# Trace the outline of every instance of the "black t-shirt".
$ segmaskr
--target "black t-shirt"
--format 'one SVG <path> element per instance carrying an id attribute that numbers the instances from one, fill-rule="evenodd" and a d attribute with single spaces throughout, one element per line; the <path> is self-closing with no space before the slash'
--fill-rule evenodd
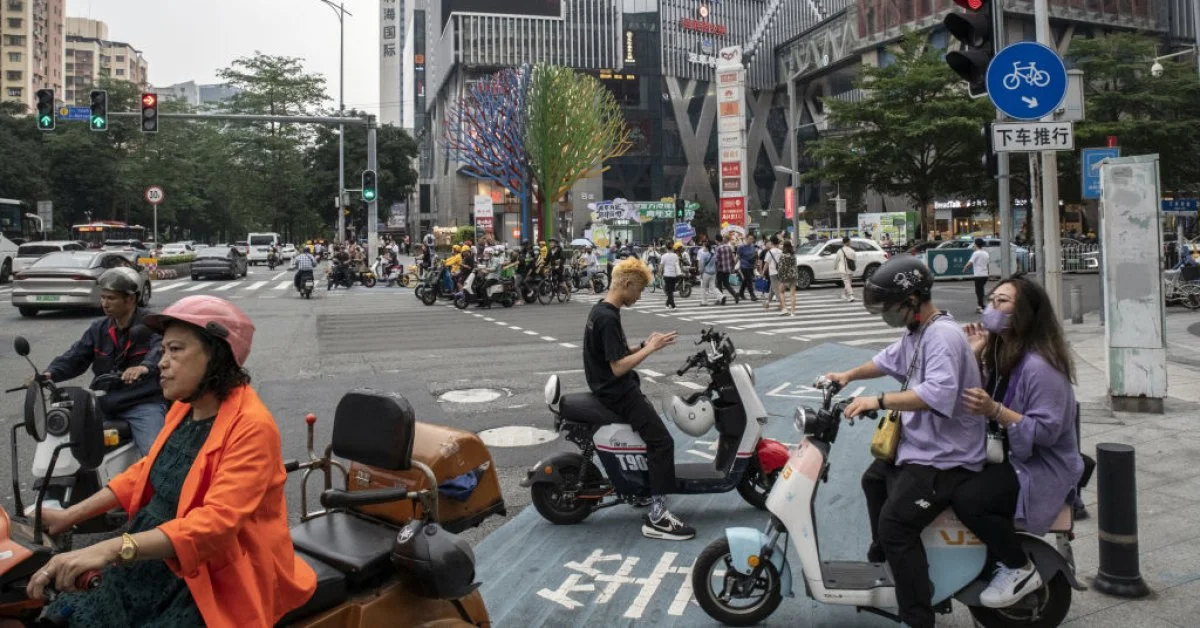
<path id="1" fill-rule="evenodd" d="M 640 388 L 640 380 L 634 370 L 620 377 L 614 376 L 610 363 L 624 358 L 630 353 L 629 345 L 622 327 L 619 309 L 602 300 L 591 309 L 586 326 L 583 342 L 584 371 L 587 382 L 593 394 L 603 402 L 615 402 L 627 395 L 638 392 Z"/>

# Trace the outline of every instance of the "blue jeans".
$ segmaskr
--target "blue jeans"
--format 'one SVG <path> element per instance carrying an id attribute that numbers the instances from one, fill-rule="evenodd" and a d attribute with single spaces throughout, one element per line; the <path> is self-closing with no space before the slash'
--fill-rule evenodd
<path id="1" fill-rule="evenodd" d="M 155 401 L 135 405 L 121 412 L 121 418 L 128 422 L 130 426 L 134 443 L 140 451 L 143 456 L 147 455 L 162 429 L 163 428 L 167 406 L 165 402 Z"/>

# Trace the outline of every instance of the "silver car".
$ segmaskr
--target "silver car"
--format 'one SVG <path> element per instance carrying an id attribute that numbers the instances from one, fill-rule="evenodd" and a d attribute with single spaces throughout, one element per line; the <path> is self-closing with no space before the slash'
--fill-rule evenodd
<path id="1" fill-rule="evenodd" d="M 141 282 L 138 304 L 142 306 L 147 306 L 151 298 L 151 284 L 146 270 L 131 262 L 127 254 L 108 251 L 63 251 L 48 253 L 24 270 L 14 276 L 12 295 L 12 305 L 17 307 L 22 316 L 32 317 L 42 310 L 85 309 L 100 309 L 100 291 L 97 284 L 99 277 L 108 269 L 124 266 L 134 268 L 138 271 Z"/>
<path id="2" fill-rule="evenodd" d="M 19 246 L 16 259 L 14 260 L 12 269 L 13 273 L 18 273 L 31 265 L 45 254 L 58 251 L 84 251 L 85 247 L 77 241 L 38 241 L 36 242 L 28 242 Z"/>

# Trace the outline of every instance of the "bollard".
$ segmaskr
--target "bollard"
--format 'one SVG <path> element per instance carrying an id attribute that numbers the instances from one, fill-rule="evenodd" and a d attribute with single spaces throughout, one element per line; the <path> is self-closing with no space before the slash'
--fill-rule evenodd
<path id="1" fill-rule="evenodd" d="M 1070 287 L 1069 300 L 1072 316 L 1071 315 L 1072 324 L 1083 324 L 1082 287 L 1079 283 L 1073 283 Z"/>
<path id="2" fill-rule="evenodd" d="M 1140 573 L 1138 549 L 1136 481 L 1135 474 L 1135 452 L 1132 446 L 1114 443 L 1102 443 L 1097 445 L 1098 516 L 1099 568 L 1093 583 L 1096 591 L 1117 597 L 1138 598 L 1148 595 L 1150 591 Z"/>

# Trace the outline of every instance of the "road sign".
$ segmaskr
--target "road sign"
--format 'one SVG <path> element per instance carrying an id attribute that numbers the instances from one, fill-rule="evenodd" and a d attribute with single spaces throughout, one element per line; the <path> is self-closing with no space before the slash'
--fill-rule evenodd
<path id="1" fill-rule="evenodd" d="M 995 56 L 987 68 L 986 83 L 989 97 L 997 109 L 1016 120 L 1034 120 L 1044 117 L 1057 109 L 1065 97 L 1067 89 L 1067 72 L 1062 59 L 1050 47 L 1034 42 L 1019 42 L 1006 47 Z"/>
<path id="2" fill-rule="evenodd" d="M 689 223 L 676 223 L 674 226 L 674 236 L 676 240 L 688 240 L 696 235 L 695 229 Z"/>
<path id="3" fill-rule="evenodd" d="M 1108 148 L 1091 148 L 1082 150 L 1081 167 L 1081 178 L 1082 188 L 1081 199 L 1099 199 L 1101 195 L 1100 176 L 1100 162 L 1106 158 L 1115 158 L 1120 156 L 1120 147 L 1110 147 Z"/>
<path id="4" fill-rule="evenodd" d="M 88 121 L 90 117 L 90 107 L 66 106 L 60 106 L 56 112 L 56 116 L 58 120 L 81 121 Z"/>
<path id="5" fill-rule="evenodd" d="M 38 217 L 41 222 L 41 230 L 43 233 L 53 231 L 53 205 L 52 201 L 37 201 L 37 213 Z"/>
<path id="6" fill-rule="evenodd" d="M 161 204 L 165 198 L 165 193 L 162 187 L 155 185 L 153 185 L 146 188 L 144 193 L 144 197 L 146 201 L 153 205 Z"/>
<path id="7" fill-rule="evenodd" d="M 992 123 L 992 136 L 994 151 L 999 152 L 1030 152 L 1074 150 L 1073 122 L 1020 122 L 1018 123 Z"/>
<path id="8" fill-rule="evenodd" d="M 1176 199 L 1164 199 L 1160 202 L 1163 213 L 1196 213 L 1200 208 L 1200 199 L 1194 198 L 1178 198 Z"/>

